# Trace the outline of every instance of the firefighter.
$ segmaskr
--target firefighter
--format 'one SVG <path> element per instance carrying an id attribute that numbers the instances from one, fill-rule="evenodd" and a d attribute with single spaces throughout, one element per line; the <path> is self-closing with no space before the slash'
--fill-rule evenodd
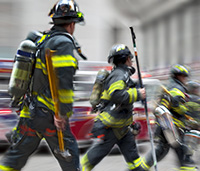
<path id="1" fill-rule="evenodd" d="M 187 82 L 188 94 L 188 99 L 186 104 L 187 108 L 187 109 L 186 113 L 199 123 L 200 121 L 200 107 L 199 109 L 200 101 L 200 85 L 199 81 L 194 80 L 196 81 L 191 81 Z M 196 129 L 199 129 L 197 126 Z"/>
<path id="2" fill-rule="evenodd" d="M 40 48 L 37 52 L 37 55 L 34 72 L 32 79 L 31 94 L 32 95 L 29 100 L 30 104 L 24 106 L 20 115 L 24 114 L 31 117 L 21 124 L 15 133 L 16 138 L 1 160 L 0 171 L 19 171 L 24 167 L 29 157 L 37 148 L 43 138 L 45 139 L 56 159 L 57 159 L 60 166 L 63 171 L 76 171 L 80 170 L 79 153 L 76 140 L 70 129 L 69 122 L 69 118 L 72 114 L 73 106 L 73 77 L 78 66 L 78 62 L 74 55 L 75 45 L 72 36 L 74 32 L 76 23 L 84 22 L 83 14 L 80 12 L 77 3 L 73 0 L 61 0 L 54 5 L 49 14 L 52 19 L 53 26 L 50 30 L 45 32 L 41 39 L 37 42 Z M 53 65 L 56 71 L 58 86 L 59 110 L 59 119 L 54 117 L 55 112 L 54 103 L 52 99 L 48 77 L 45 55 L 45 49 L 50 49 L 54 51 L 53 60 Z M 68 149 L 69 153 L 72 157 L 71 160 L 66 161 L 65 154 L 59 151 L 59 146 L 57 129 L 62 130 L 63 134 L 64 149 Z"/>
<path id="3" fill-rule="evenodd" d="M 188 82 L 187 83 L 188 93 L 192 95 L 198 96 L 199 98 L 200 94 L 200 81 L 196 80 L 192 80 Z"/>
<path id="4" fill-rule="evenodd" d="M 197 150 L 199 142 L 200 136 L 200 126 L 199 128 L 200 120 L 200 94 L 199 96 L 200 90 L 200 83 L 197 81 L 190 81 L 187 83 L 188 93 L 188 99 L 186 103 L 187 109 L 186 113 L 191 117 L 187 120 L 188 129 L 185 134 L 184 139 L 184 141 L 188 148 L 185 149 L 185 159 L 184 157 L 185 162 L 190 163 L 195 163 L 193 159 L 191 158 L 195 150 Z"/>
<path id="5" fill-rule="evenodd" d="M 126 161 L 128 166 L 128 169 L 134 171 L 139 170 L 137 171 L 143 170 L 140 165 L 142 160 L 138 154 L 134 135 L 130 131 L 129 127 L 133 122 L 133 102 L 146 98 L 145 89 L 137 89 L 134 87 L 132 87 L 133 83 L 130 78 L 131 75 L 134 74 L 135 70 L 132 66 L 132 61 L 133 57 L 128 47 L 123 44 L 118 44 L 113 46 L 108 57 L 108 63 L 114 65 L 114 67 L 110 74 L 106 78 L 101 98 L 102 104 L 100 109 L 100 113 L 95 119 L 94 125 L 92 131 L 93 137 L 98 138 L 98 140 L 86 153 L 81 159 L 82 171 L 89 171 L 93 169 L 106 155 L 108 155 L 114 145 L 118 145 L 118 146 Z"/>
<path id="6" fill-rule="evenodd" d="M 168 135 L 170 130 L 166 130 L 169 132 L 166 132 L 161 121 L 160 123 L 158 119 L 158 124 L 156 129 L 155 131 L 155 135 L 158 139 L 158 141 L 155 151 L 156 149 L 156 153 L 157 161 L 158 161 L 162 160 L 167 154 L 168 153 L 170 148 L 174 149 L 178 158 L 179 163 L 180 167 L 180 170 L 186 170 L 188 169 L 194 171 L 197 169 L 193 166 L 187 165 L 184 161 L 184 150 L 185 146 L 183 144 L 183 138 L 185 126 L 184 122 L 187 118 L 185 117 L 185 113 L 187 109 L 185 105 L 184 105 L 186 101 L 186 96 L 185 94 L 187 91 L 186 83 L 188 79 L 190 73 L 189 68 L 183 65 L 177 64 L 173 66 L 172 66 L 170 70 L 170 77 L 168 87 L 167 87 L 169 94 L 164 93 L 162 97 L 161 98 L 160 107 L 156 108 L 158 112 L 159 111 L 164 111 L 163 113 L 167 113 L 169 117 L 171 114 L 172 116 L 172 124 L 168 123 L 169 124 L 173 126 L 172 129 L 170 136 Z M 142 160 L 142 164 L 147 170 L 153 165 L 154 159 L 153 161 L 152 151 L 149 151 Z M 160 117 L 163 114 L 160 112 L 161 113 Z M 158 114 L 154 115 L 158 116 Z M 160 110 L 157 109 L 162 109 Z M 173 131 L 175 130 L 176 132 Z"/>

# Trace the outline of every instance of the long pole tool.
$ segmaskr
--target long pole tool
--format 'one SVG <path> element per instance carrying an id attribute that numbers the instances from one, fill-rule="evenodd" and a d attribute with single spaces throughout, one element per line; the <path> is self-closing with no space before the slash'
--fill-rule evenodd
<path id="1" fill-rule="evenodd" d="M 149 119 L 148 110 L 146 98 L 143 100 L 142 101 L 144 105 L 146 117 L 148 129 L 148 131 L 150 138 L 151 145 L 153 158 L 154 162 L 154 165 L 155 171 L 159 170 L 157 168 L 157 162 L 156 153 L 155 151 L 153 138 L 151 128 Z M 139 82 L 141 88 L 144 88 L 142 80 L 141 75 L 139 64 L 138 55 L 137 55 L 136 40 L 135 42 L 136 37 L 134 31 L 133 32 L 133 27 L 130 27 L 132 38 L 134 50 L 136 63 L 137 67 Z"/>

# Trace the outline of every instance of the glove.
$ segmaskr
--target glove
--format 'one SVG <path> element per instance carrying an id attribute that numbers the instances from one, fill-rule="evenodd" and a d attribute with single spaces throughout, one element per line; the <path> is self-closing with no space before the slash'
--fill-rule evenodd
<path id="1" fill-rule="evenodd" d="M 130 126 L 131 130 L 131 131 L 135 136 L 139 134 L 141 131 L 141 124 L 138 122 L 136 122 Z"/>

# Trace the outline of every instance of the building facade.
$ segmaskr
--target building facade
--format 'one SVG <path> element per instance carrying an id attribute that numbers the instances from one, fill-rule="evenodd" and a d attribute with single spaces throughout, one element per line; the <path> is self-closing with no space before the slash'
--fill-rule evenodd
<path id="1" fill-rule="evenodd" d="M 85 1 L 77 0 L 81 10 L 84 14 L 86 19 L 86 23 L 85 27 L 77 25 L 75 34 L 82 48 L 83 53 L 87 56 L 89 60 L 99 61 L 103 61 L 107 60 L 108 53 L 112 45 L 116 43 L 126 43 L 133 52 L 132 38 L 129 27 L 133 25 L 136 35 L 136 40 L 140 65 L 142 70 L 151 71 L 160 70 L 168 67 L 176 63 L 184 64 L 188 64 L 197 70 L 197 74 L 199 69 L 196 65 L 200 60 L 200 0 L 181 0 L 171 1 L 149 0 L 127 0 L 123 1 L 119 0 L 83 0 Z M 25 38 L 29 31 L 34 30 L 38 30 L 42 31 L 48 29 L 52 26 L 48 23 L 52 20 L 47 15 L 50 9 L 56 1 L 50 0 L 0 0 L 0 20 L 1 24 L 0 31 L 0 58 L 14 58 L 15 53 L 20 42 Z"/>

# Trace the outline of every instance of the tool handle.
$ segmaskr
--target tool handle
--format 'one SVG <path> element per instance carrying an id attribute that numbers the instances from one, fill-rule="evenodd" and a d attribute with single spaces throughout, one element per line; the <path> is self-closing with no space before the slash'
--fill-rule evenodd
<path id="1" fill-rule="evenodd" d="M 148 114 L 148 110 L 146 98 L 143 100 L 142 101 L 142 102 L 144 105 L 145 112 L 146 116 L 148 131 L 150 138 L 151 145 L 153 158 L 154 162 L 154 165 L 155 171 L 157 171 L 157 160 L 154 146 L 153 137 L 151 130 L 151 128 Z M 137 53 L 136 42 L 135 40 L 136 38 L 135 34 L 133 30 L 133 27 L 130 27 L 132 37 L 133 45 L 135 54 L 136 66 L 137 64 L 138 77 L 140 86 L 141 88 L 145 87 L 143 85 L 140 69 L 138 57 Z"/>
<path id="2" fill-rule="evenodd" d="M 53 66 L 52 62 L 52 58 L 54 51 L 53 51 L 49 49 L 47 49 L 46 52 L 46 63 L 48 74 L 49 83 L 52 97 L 53 103 L 54 101 L 55 112 L 55 116 L 58 117 L 58 113 L 59 107 L 58 100 L 57 85 L 57 80 L 56 75 L 55 75 Z"/>
<path id="3" fill-rule="evenodd" d="M 136 40 L 135 42 L 136 37 L 134 31 L 133 32 L 133 27 L 130 27 L 132 38 L 134 50 L 135 57 L 136 61 L 135 59 L 136 62 L 138 74 L 138 78 L 140 87 L 143 88 L 144 87 L 143 84 L 141 75 L 139 63 L 137 51 L 136 44 Z"/>
<path id="4" fill-rule="evenodd" d="M 57 83 L 57 77 L 56 77 L 52 62 L 52 57 L 54 52 L 55 54 L 55 51 L 48 49 L 46 49 L 45 53 L 46 63 L 46 67 L 47 67 L 49 83 L 52 97 L 52 99 L 54 103 L 55 113 L 55 117 L 58 118 L 59 118 L 59 104 L 58 100 Z M 60 151 L 64 152 L 64 148 L 63 135 L 62 130 L 57 130 L 59 146 Z"/>

